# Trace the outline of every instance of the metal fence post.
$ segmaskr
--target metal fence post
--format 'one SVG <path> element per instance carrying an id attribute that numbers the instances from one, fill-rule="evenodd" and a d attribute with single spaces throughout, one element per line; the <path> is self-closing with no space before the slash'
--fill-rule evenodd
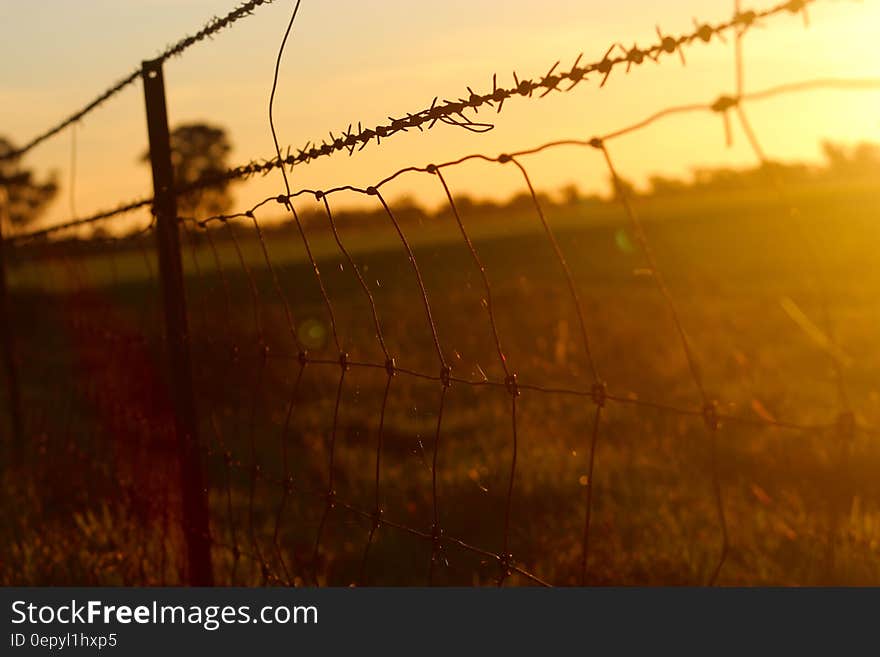
<path id="1" fill-rule="evenodd" d="M 14 356 L 13 335 L 6 272 L 5 245 L 3 233 L 4 222 L 8 200 L 8 195 L 4 186 L 0 185 L 0 348 L 6 373 L 7 391 L 10 412 L 11 430 L 11 446 L 10 453 L 14 464 L 20 465 L 23 459 L 24 443 L 23 418 L 22 414 L 21 397 L 17 367 Z"/>
<path id="2" fill-rule="evenodd" d="M 213 580 L 210 551 L 208 495 L 201 467 L 198 430 L 193 381 L 178 222 L 164 84 L 162 59 L 142 62 L 142 76 L 145 98 L 154 193 L 154 207 L 160 272 L 175 418 L 183 511 L 183 531 L 187 544 L 188 584 L 196 586 L 212 586 Z"/>

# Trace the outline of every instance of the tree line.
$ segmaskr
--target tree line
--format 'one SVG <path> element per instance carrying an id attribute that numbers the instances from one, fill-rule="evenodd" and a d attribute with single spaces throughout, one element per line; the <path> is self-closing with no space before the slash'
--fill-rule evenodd
<path id="1" fill-rule="evenodd" d="M 645 197 L 667 197 L 698 193 L 729 193 L 768 186 L 775 179 L 789 185 L 863 179 L 880 176 L 880 144 L 863 142 L 848 146 L 824 140 L 821 145 L 823 160 L 821 164 L 770 162 L 751 168 L 703 167 L 693 169 L 690 178 L 675 178 L 664 175 L 653 175 L 648 178 L 647 188 L 641 190 L 630 180 L 621 181 L 626 194 Z M 176 183 L 184 185 L 221 173 L 227 169 L 232 144 L 224 128 L 206 123 L 188 123 L 177 126 L 171 133 L 172 161 Z M 0 162 L 0 218 L 17 230 L 36 222 L 57 196 L 60 187 L 56 173 L 41 175 L 26 167 L 16 158 Z M 178 210 L 181 216 L 199 219 L 229 211 L 233 204 L 230 180 L 178 197 Z M 478 200 L 468 196 L 457 197 L 456 202 L 462 211 L 476 215 L 523 210 L 531 207 L 533 199 L 527 194 L 518 194 L 505 201 Z M 609 181 L 609 196 L 585 194 L 575 185 L 565 186 L 555 198 L 541 193 L 541 203 L 568 206 L 608 202 L 618 193 Z M 373 219 L 381 222 L 384 210 L 344 210 L 339 213 L 338 222 L 358 221 L 367 224 Z M 396 211 L 402 220 L 424 218 L 432 214 L 410 199 L 404 199 L 396 204 Z M 15 145 L 8 139 L 0 136 L 0 156 L 15 151 Z M 302 213 L 306 222 L 323 221 L 323 211 L 315 210 Z M 141 163 L 149 164 L 149 152 L 138 158 Z"/>

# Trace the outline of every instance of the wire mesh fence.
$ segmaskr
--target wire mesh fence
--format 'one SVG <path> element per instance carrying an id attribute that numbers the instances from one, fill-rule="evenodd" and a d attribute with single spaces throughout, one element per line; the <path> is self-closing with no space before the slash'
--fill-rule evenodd
<path id="1" fill-rule="evenodd" d="M 161 203 L 145 198 L 107 212 L 6 238 L 4 251 L 10 282 L 7 327 L 21 425 L 13 493 L 25 503 L 11 533 L 8 581 L 146 584 L 192 582 L 194 541 L 208 545 L 206 564 L 213 583 L 255 585 L 719 583 L 849 581 L 841 568 L 862 568 L 855 577 L 877 577 L 876 490 L 870 476 L 876 402 L 868 376 L 873 360 L 855 368 L 834 318 L 863 312 L 824 242 L 831 232 L 806 191 L 781 177 L 748 120 L 746 104 L 783 94 L 880 88 L 877 79 L 820 79 L 748 93 L 742 87 L 741 37 L 754 25 L 777 14 L 806 12 L 809 1 L 793 0 L 763 11 L 735 11 L 732 20 L 677 37 L 660 34 L 654 47 L 629 49 L 532 80 L 439 104 L 370 130 L 350 128 L 336 138 L 175 190 L 172 195 L 358 148 L 405 130 L 445 123 L 480 131 L 465 112 L 575 85 L 595 73 L 603 84 L 614 68 L 683 53 L 690 42 L 734 35 L 737 89 L 704 105 L 672 106 L 603 136 L 563 139 L 521 151 L 402 168 L 367 187 L 292 190 L 284 174 L 284 191 L 232 215 L 172 218 L 179 232 L 197 427 L 181 437 L 174 351 L 163 329 L 168 310 L 154 220 L 131 234 L 76 233 L 85 226 L 110 226 L 119 214 Z M 656 219 L 681 207 L 659 207 L 630 190 L 613 156 L 615 142 L 673 114 L 708 112 L 737 119 L 767 181 L 725 226 Z M 557 202 L 535 189 L 531 157 L 556 149 L 576 149 L 603 162 L 615 191 L 614 203 Z M 523 204 L 491 212 L 463 202 L 454 185 L 461 172 L 500 165 L 520 181 Z M 409 176 L 430 176 L 443 191 L 446 206 L 433 216 L 389 201 L 394 186 Z M 743 289 L 742 271 L 767 262 L 752 255 L 767 248 L 766 239 L 783 252 L 757 289 Z M 355 196 L 373 205 L 369 220 L 352 221 L 340 207 Z M 789 324 L 766 311 L 776 288 L 795 290 L 783 305 Z M 185 446 L 195 447 L 202 486 L 180 469 Z M 192 523 L 191 496 L 204 500 L 209 529 Z M 716 271 L 682 253 L 715 248 Z M 866 199 L 849 189 L 837 193 L 855 214 Z M 724 239 L 744 241 L 741 255 L 724 254 Z M 30 142 L 18 155 L 70 124 L 69 120 Z M 242 16 L 260 2 L 237 8 Z"/>

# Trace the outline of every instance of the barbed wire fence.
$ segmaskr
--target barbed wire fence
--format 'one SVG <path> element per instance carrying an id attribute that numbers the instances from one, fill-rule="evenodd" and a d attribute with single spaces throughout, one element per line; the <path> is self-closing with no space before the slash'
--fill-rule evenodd
<path id="1" fill-rule="evenodd" d="M 818 424 L 731 413 L 709 390 L 674 294 L 654 254 L 652 243 L 612 156 L 610 144 L 673 115 L 702 112 L 721 116 L 730 139 L 730 115 L 735 115 L 759 161 L 773 173 L 744 107 L 748 102 L 820 89 L 859 90 L 880 88 L 876 79 L 815 79 L 745 92 L 741 40 L 751 28 L 783 13 L 805 13 L 814 0 L 792 0 L 761 11 L 736 9 L 731 19 L 716 25 L 696 23 L 692 32 L 675 37 L 657 31 L 659 41 L 647 48 L 612 46 L 599 61 L 583 65 L 580 55 L 566 73 L 555 63 L 545 75 L 503 88 L 493 76 L 492 92 L 443 101 L 370 129 L 352 126 L 322 142 L 229 169 L 226 173 L 176 188 L 170 178 L 166 127 L 162 62 L 242 18 L 265 2 L 248 2 L 171 47 L 77 112 L 3 159 L 16 159 L 77 121 L 142 76 L 147 96 L 155 195 L 79 219 L 8 236 L 2 244 L 8 260 L 41 264 L 43 280 L 62 287 L 61 302 L 46 292 L 36 295 L 31 307 L 6 310 L 1 337 L 10 354 L 23 347 L 8 327 L 27 325 L 20 316 L 54 315 L 79 355 L 68 381 L 50 369 L 38 378 L 59 388 L 58 392 L 20 391 L 20 358 L 6 358 L 19 447 L 41 455 L 43 472 L 53 472 L 50 461 L 92 462 L 99 454 L 114 454 L 104 474 L 135 516 L 132 541 L 139 553 L 125 583 L 325 584 L 338 551 L 360 552 L 345 575 L 356 584 L 371 584 L 378 536 L 391 532 L 424 548 L 424 577 L 406 583 L 465 581 L 477 569 L 500 586 L 515 578 L 523 583 L 550 585 L 542 559 L 518 557 L 514 545 L 524 397 L 572 399 L 585 424 L 576 439 L 588 457 L 578 533 L 578 575 L 562 583 L 593 583 L 595 469 L 601 465 L 600 440 L 608 430 L 607 407 L 636 408 L 702 422 L 710 455 L 706 489 L 712 500 L 718 547 L 703 574 L 703 583 L 716 584 L 732 547 L 717 449 L 727 427 L 739 426 L 836 436 L 843 454 L 857 433 L 875 436 L 879 430 L 858 423 L 847 396 L 843 370 L 833 348 L 828 350 L 837 379 L 840 413 Z M 734 35 L 735 91 L 703 104 L 667 107 L 634 124 L 595 137 L 564 139 L 501 155 L 470 154 L 444 163 L 405 167 L 366 187 L 346 185 L 325 189 L 291 189 L 285 170 L 343 151 L 349 154 L 409 129 L 425 130 L 441 123 L 479 132 L 493 127 L 468 116 L 485 106 L 500 113 L 505 101 L 571 90 L 592 75 L 602 86 L 615 69 L 684 54 L 691 44 L 725 38 Z M 692 406 L 631 397 L 610 387 L 601 374 L 587 304 L 526 164 L 531 155 L 564 148 L 592 150 L 603 160 L 648 271 L 671 321 L 695 394 Z M 570 385 L 547 384 L 522 376 L 524 363 L 509 349 L 498 313 L 493 271 L 460 208 L 446 173 L 470 161 L 512 168 L 521 179 L 577 323 L 582 360 L 579 379 Z M 444 338 L 440 312 L 410 230 L 382 192 L 403 176 L 431 176 L 442 190 L 452 225 L 476 275 L 488 340 L 500 376 L 473 378 L 454 371 L 455 351 Z M 449 403 L 454 390 L 497 396 L 484 409 L 501 407 L 508 463 L 489 524 L 498 530 L 491 547 L 452 533 L 443 495 L 444 452 L 449 449 Z M 366 197 L 384 217 L 405 260 L 429 349 L 396 351 L 374 287 L 334 214 L 337 198 L 347 195 Z M 432 400 L 429 455 L 422 450 L 429 491 L 419 517 L 392 516 L 387 506 L 389 418 L 394 393 Z M 178 217 L 174 198 L 224 182 L 276 170 L 284 172 L 285 190 L 239 212 L 202 218 Z M 333 302 L 323 255 L 316 253 L 295 203 L 315 201 L 331 232 L 341 272 L 329 278 L 350 277 L 365 313 L 353 320 Z M 119 261 L 138 253 L 150 278 L 151 297 L 120 313 L 89 284 L 88 258 L 98 253 L 107 263 L 104 286 L 125 292 Z M 292 283 L 270 254 L 275 244 L 261 218 L 279 207 L 290 213 L 313 281 Z M 376 412 L 365 432 L 376 440 L 370 463 L 356 462 L 341 448 L 345 402 L 373 387 Z M 123 237 L 64 240 L 63 235 L 151 206 L 155 217 L 142 229 Z M 804 226 L 802 246 L 816 290 L 824 290 L 822 262 Z M 314 305 L 326 316 L 327 344 L 312 348 L 306 328 Z M 825 336 L 835 345 L 827 290 L 819 294 Z M 353 321 L 359 324 L 372 347 L 343 335 Z M 782 180 L 772 180 L 783 205 L 797 215 Z M 293 290 L 310 298 L 305 316 L 299 312 Z M 312 431 L 307 424 L 328 416 L 330 428 Z M 371 474 L 356 483 L 346 465 Z M 46 408 L 40 397 L 65 401 L 61 408 Z M 164 315 L 167 331 L 158 334 L 156 318 Z M 425 386 L 425 392 L 412 396 L 407 386 Z M 322 435 L 317 445 L 308 443 L 313 432 Z M 833 559 L 834 529 L 827 542 Z"/>

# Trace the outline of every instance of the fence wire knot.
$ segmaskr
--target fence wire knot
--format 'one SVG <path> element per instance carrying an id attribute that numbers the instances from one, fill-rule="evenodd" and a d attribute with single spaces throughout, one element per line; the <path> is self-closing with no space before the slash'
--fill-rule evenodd
<path id="1" fill-rule="evenodd" d="M 443 387 L 446 388 L 450 387 L 452 382 L 451 379 L 451 366 L 446 365 L 441 368 L 440 377 L 440 381 Z"/>
<path id="2" fill-rule="evenodd" d="M 516 567 L 513 554 L 509 552 L 499 554 L 497 558 L 501 572 L 499 581 L 501 582 L 508 577 L 512 575 Z"/>
<path id="3" fill-rule="evenodd" d="M 591 397 L 595 405 L 600 408 L 604 408 L 607 401 L 607 384 L 603 382 L 596 382 L 591 389 Z"/>
<path id="4" fill-rule="evenodd" d="M 357 528 L 369 524 L 372 528 L 363 556 L 362 581 L 366 582 L 366 566 L 374 533 L 381 525 L 389 532 L 397 531 L 423 541 L 425 552 L 431 543 L 431 574 L 435 564 L 442 561 L 452 577 L 457 571 L 446 557 L 452 558 L 453 551 L 465 550 L 484 559 L 481 563 L 491 571 L 488 577 L 494 576 L 493 560 L 499 565 L 497 584 L 502 585 L 510 576 L 523 576 L 534 583 L 547 584 L 523 569 L 534 560 L 531 552 L 520 552 L 523 556 L 518 566 L 510 549 L 521 549 L 511 537 L 516 535 L 516 514 L 512 513 L 517 490 L 522 490 L 523 484 L 516 485 L 518 455 L 520 463 L 531 455 L 518 453 L 518 437 L 532 427 L 519 416 L 517 399 L 525 388 L 529 397 L 537 394 L 574 395 L 579 414 L 586 410 L 594 418 L 592 433 L 585 435 L 589 461 L 584 481 L 586 510 L 582 542 L 583 581 L 587 582 L 591 513 L 593 508 L 594 455 L 603 430 L 603 410 L 607 405 L 632 404 L 641 408 L 661 409 L 690 421 L 701 417 L 711 434 L 713 482 L 723 544 L 722 553 L 711 582 L 723 565 L 729 551 L 724 496 L 717 469 L 718 432 L 722 419 L 726 426 L 745 422 L 746 424 L 822 432 L 833 436 L 846 455 L 857 432 L 868 433 L 869 426 L 858 426 L 856 417 L 844 403 L 844 410 L 832 420 L 820 425 L 802 426 L 769 418 L 743 418 L 725 411 L 730 408 L 706 397 L 700 376 L 675 310 L 675 300 L 667 290 L 655 262 L 646 236 L 639 234 L 641 248 L 649 256 L 646 270 L 656 279 L 670 307 L 701 395 L 700 401 L 683 408 L 615 395 L 597 373 L 575 280 L 524 165 L 527 156 L 558 147 L 570 146 L 593 148 L 603 152 L 613 183 L 619 188 L 621 180 L 606 149 L 606 143 L 615 141 L 620 136 L 637 132 L 663 117 L 696 111 L 720 113 L 730 135 L 731 109 L 742 111 L 747 101 L 817 88 L 880 88 L 880 80 L 808 80 L 803 82 L 788 83 L 759 92 L 746 93 L 739 91 L 717 97 L 714 102 L 666 107 L 644 120 L 615 131 L 585 138 L 560 139 L 527 150 L 507 150 L 494 157 L 475 152 L 452 161 L 438 160 L 425 166 L 407 166 L 366 188 L 352 185 L 326 186 L 322 190 L 300 189 L 292 192 L 285 175 L 285 194 L 270 195 L 249 210 L 218 215 L 203 220 L 173 216 L 189 240 L 188 225 L 203 228 L 216 262 L 216 281 L 222 284 L 228 310 L 235 307 L 237 298 L 228 291 L 232 287 L 237 296 L 235 283 L 231 287 L 224 272 L 223 260 L 215 248 L 208 224 L 215 221 L 228 228 L 244 274 L 249 280 L 256 318 L 256 339 L 237 333 L 234 321 L 228 324 L 232 344 L 229 347 L 211 333 L 205 337 L 205 346 L 216 347 L 221 358 L 230 352 L 233 364 L 245 378 L 239 387 L 245 388 L 250 377 L 249 363 L 244 362 L 260 353 L 259 384 L 254 386 L 250 407 L 250 455 L 239 454 L 238 457 L 223 444 L 227 428 L 221 418 L 226 411 L 235 414 L 229 417 L 229 434 L 243 433 L 239 425 L 244 424 L 244 404 L 238 399 L 214 398 L 209 390 L 206 401 L 219 405 L 210 413 L 216 443 L 208 446 L 207 456 L 226 463 L 227 519 L 212 516 L 217 512 L 214 498 L 208 497 L 209 485 L 193 484 L 191 489 L 205 494 L 209 520 L 216 528 L 218 523 L 228 523 L 215 537 L 191 524 L 180 524 L 188 539 L 198 538 L 203 533 L 212 547 L 229 549 L 236 563 L 242 556 L 254 563 L 248 578 L 262 572 L 263 583 L 293 583 L 296 579 L 288 571 L 287 557 L 299 568 L 297 538 L 285 529 L 291 525 L 289 504 L 294 495 L 301 505 L 325 506 L 314 549 L 315 582 L 318 583 L 318 565 L 330 563 L 330 551 L 320 547 L 331 510 L 337 509 L 357 520 Z M 519 386 L 518 375 L 510 371 L 496 325 L 488 274 L 459 215 L 453 192 L 448 187 L 442 175 L 466 161 L 512 163 L 521 171 L 541 223 L 566 277 L 580 321 L 591 377 L 572 387 L 554 388 L 526 380 Z M 283 156 L 276 137 L 277 159 L 258 160 L 179 186 L 164 185 L 154 192 L 156 196 L 181 195 L 217 186 L 219 182 L 242 179 L 280 167 L 283 174 L 287 167 L 344 150 L 350 155 L 374 141 L 378 144 L 381 140 L 412 129 L 425 130 L 441 123 L 482 133 L 493 126 L 470 119 L 486 106 L 500 112 L 503 104 L 516 95 L 544 98 L 553 91 L 568 91 L 597 72 L 602 87 L 615 68 L 627 70 L 677 53 L 684 64 L 685 50 L 700 41 L 708 43 L 716 37 L 724 42 L 724 34 L 733 34 L 739 40 L 752 27 L 759 27 L 770 16 L 784 12 L 803 12 L 805 21 L 807 7 L 816 0 L 781 0 L 781 3 L 760 11 L 738 11 L 724 21 L 707 23 L 694 19 L 692 30 L 679 36 L 664 35 L 657 25 L 657 40 L 640 48 L 634 41 L 615 43 L 605 51 L 600 61 L 581 63 L 581 53 L 567 72 L 560 69 L 560 59 L 543 76 L 523 80 L 513 72 L 513 87 L 499 87 L 497 76 L 492 77 L 491 93 L 480 93 L 467 86 L 467 94 L 457 100 L 441 100 L 437 96 L 426 110 L 408 112 L 399 119 L 388 116 L 388 124 L 366 129 L 359 122 L 355 131 L 351 124 L 340 134 L 329 133 L 329 141 L 307 142 L 295 155 L 288 149 Z M 491 379 L 470 380 L 465 374 L 453 377 L 453 367 L 446 362 L 437 324 L 414 250 L 384 197 L 388 184 L 404 174 L 436 175 L 448 194 L 448 201 L 463 238 L 486 284 L 485 303 L 504 373 Z M 350 265 L 340 271 L 353 271 L 370 303 L 376 330 L 369 337 L 377 337 L 385 359 L 370 359 L 366 363 L 356 356 L 352 359 L 343 346 L 352 348 L 360 355 L 361 352 L 356 341 L 348 343 L 338 335 L 330 296 L 326 293 L 317 262 L 323 262 L 323 255 L 314 256 L 301 226 L 298 228 L 329 314 L 335 347 L 327 356 L 317 355 L 312 358 L 301 342 L 291 310 L 271 261 L 255 212 L 266 203 L 275 208 L 275 202 L 293 213 L 297 224 L 295 201 L 301 195 L 323 203 L 338 247 Z M 503 543 L 499 543 L 500 553 L 466 543 L 456 537 L 455 522 L 440 513 L 445 455 L 441 448 L 447 426 L 457 424 L 447 403 L 447 391 L 454 382 L 463 391 L 485 386 L 500 393 L 503 388 L 511 398 L 507 403 L 512 413 L 512 457 L 508 482 Z M 376 197 L 392 223 L 413 267 L 441 369 L 439 373 L 398 367 L 384 340 L 378 307 L 360 269 L 343 244 L 332 215 L 330 196 L 351 193 Z M 390 517 L 385 521 L 385 510 L 380 506 L 388 488 L 383 481 L 395 467 L 393 450 L 385 449 L 388 437 L 400 431 L 400 418 L 392 410 L 395 400 L 389 393 L 399 382 L 404 393 L 406 381 L 392 382 L 393 377 L 428 381 L 441 388 L 435 435 L 433 444 L 433 463 L 430 466 L 432 519 L 405 524 Z M 337 440 L 346 428 L 341 420 L 340 406 L 344 409 L 349 370 L 361 371 L 364 368 L 376 374 L 384 370 L 387 378 L 375 435 L 375 467 L 371 472 L 374 491 L 368 507 L 346 497 L 350 484 L 342 487 L 342 494 L 338 498 L 335 484 L 347 481 L 337 452 Z M 295 423 L 301 402 L 311 402 L 299 393 L 306 365 L 317 368 L 318 373 L 340 366 L 332 430 L 325 432 L 323 448 L 329 451 L 329 477 L 324 478 L 324 468 L 296 469 L 296 475 L 292 474 L 289 461 L 290 444 L 298 439 Z M 232 227 L 244 216 L 253 220 L 254 233 L 262 246 L 266 269 L 273 278 L 298 354 L 291 357 L 272 339 L 274 348 L 270 356 L 267 334 L 274 339 L 274 333 L 263 332 L 262 317 L 274 312 L 275 306 L 261 306 L 259 276 L 255 275 L 242 253 Z M 296 359 L 300 366 L 292 394 L 285 394 L 287 415 L 280 438 L 283 471 L 274 462 L 274 452 L 263 453 L 263 423 L 260 414 L 265 411 L 273 412 L 266 424 L 267 428 L 276 424 L 276 399 L 263 386 L 277 387 L 280 379 L 288 374 L 284 365 L 274 366 L 271 361 L 292 364 Z M 121 396 L 127 391 L 115 383 L 94 389 L 86 382 L 72 382 L 74 394 L 83 394 L 92 405 L 102 391 L 112 396 L 103 406 L 114 419 L 116 416 L 138 423 L 144 433 L 156 429 L 150 425 L 150 416 L 131 407 Z M 154 198 L 140 200 L 116 207 L 118 208 L 28 233 L 14 235 L 16 243 L 91 224 L 126 212 L 148 208 L 154 217 L 161 213 L 162 204 L 154 205 Z M 128 338 L 118 335 L 109 327 L 93 324 L 85 317 L 70 318 L 76 332 L 82 332 L 86 338 L 105 341 L 114 349 L 129 342 L 150 347 L 146 336 Z M 164 53 L 160 60 L 180 54 L 194 42 L 205 38 L 245 15 L 253 8 L 272 0 L 251 0 L 224 18 L 216 19 L 195 37 L 189 37 Z M 277 487 L 284 492 L 277 504 L 272 541 L 276 556 L 263 555 L 263 541 L 257 538 L 256 524 L 264 525 L 263 514 L 270 492 L 264 489 Z M 240 537 L 233 496 L 249 475 L 251 490 L 248 510 L 249 536 Z M 22 150 L 0 155 L 1 162 L 25 152 L 36 144 L 77 119 L 132 82 L 137 76 L 125 80 L 85 109 L 87 110 L 32 141 Z M 155 220 L 145 229 L 125 237 L 102 238 L 96 235 L 89 237 L 94 243 L 127 240 L 155 229 Z M 627 204 L 626 194 L 617 194 L 638 233 L 644 233 L 636 213 Z M 192 259 L 195 272 L 201 277 L 199 240 L 192 240 Z M 206 330 L 213 327 L 210 298 L 205 299 L 203 324 Z M 122 489 L 137 495 L 132 477 L 119 474 Z M 215 281 L 215 274 L 210 272 L 203 278 L 205 297 Z M 231 546 L 216 541 L 227 532 L 231 535 Z M 743 117 L 745 131 L 755 147 L 760 150 Z M 310 471 L 318 473 L 320 483 L 313 484 Z M 70 245 L 79 244 L 80 236 L 71 237 Z M 213 367 L 204 372 L 205 379 L 213 375 Z M 232 565 L 231 581 L 235 582 L 235 564 Z M 284 577 L 276 575 L 276 566 L 281 567 Z M 411 513 L 416 514 L 420 505 L 413 505 Z M 597 408 L 585 408 L 591 401 Z M 259 496 L 254 493 L 260 480 Z M 423 463 L 428 464 L 422 447 Z M 796 207 L 789 210 L 795 217 Z M 300 518 L 298 509 L 293 520 Z M 68 242 L 59 241 L 59 248 Z M 242 476 L 230 475 L 233 470 Z"/>
<path id="5" fill-rule="evenodd" d="M 740 103 L 740 99 L 735 96 L 722 95 L 710 106 L 712 111 L 719 113 L 723 113 L 736 106 Z"/>

